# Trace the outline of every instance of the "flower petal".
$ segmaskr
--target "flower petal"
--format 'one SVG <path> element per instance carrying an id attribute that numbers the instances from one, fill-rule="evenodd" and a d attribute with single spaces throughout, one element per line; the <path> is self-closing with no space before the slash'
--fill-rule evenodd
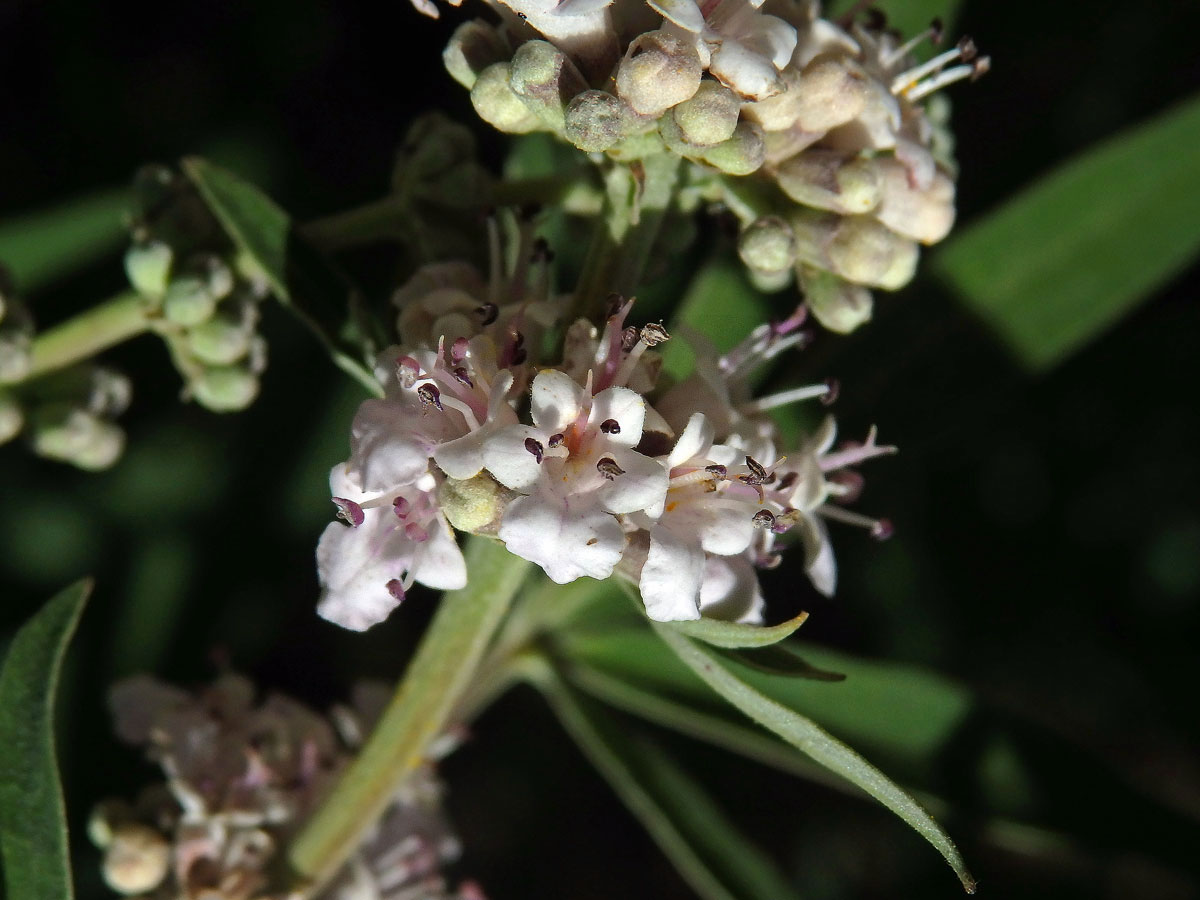
<path id="1" fill-rule="evenodd" d="M 597 427 L 608 421 L 615 421 L 619 427 L 619 431 L 607 434 L 607 442 L 611 445 L 633 447 L 641 440 L 646 413 L 646 402 L 640 394 L 625 387 L 615 386 L 603 390 L 594 397 L 588 423 Z"/>
<path id="2" fill-rule="evenodd" d="M 350 528 L 336 522 L 327 526 L 320 539 L 317 549 L 318 577 L 325 592 L 316 610 L 320 616 L 350 630 L 363 631 L 386 618 L 399 603 L 387 588 L 388 582 L 400 576 L 411 557 L 411 542 L 405 538 L 403 529 L 394 524 L 395 519 L 390 510 L 374 509 L 367 511 L 366 523 L 357 528 Z"/>
<path id="3" fill-rule="evenodd" d="M 542 468 L 535 454 L 528 449 L 527 441 L 533 440 L 544 448 L 548 442 L 547 435 L 539 429 L 524 425 L 511 425 L 498 430 L 487 439 L 483 448 L 484 465 L 499 482 L 510 489 L 523 490 L 532 487 L 542 477 Z"/>
<path id="4" fill-rule="evenodd" d="M 700 609 L 703 616 L 748 624 L 762 624 L 765 604 L 753 565 L 745 557 L 710 557 L 706 562 L 703 581 L 700 593 Z"/>
<path id="5" fill-rule="evenodd" d="M 548 370 L 539 373 L 534 379 L 531 389 L 531 413 L 533 422 L 550 434 L 562 431 L 578 417 L 586 398 L 583 388 L 562 371 Z"/>
<path id="6" fill-rule="evenodd" d="M 695 542 L 676 534 L 664 526 L 652 528 L 649 552 L 639 580 L 640 591 L 649 617 L 657 621 L 677 621 L 698 619 L 700 615 L 699 601 L 705 562 L 704 553 Z"/>
<path id="7" fill-rule="evenodd" d="M 669 480 L 665 466 L 659 461 L 631 450 L 614 448 L 607 453 L 624 472 L 611 480 L 604 483 L 596 490 L 596 497 L 602 507 L 610 513 L 624 514 L 661 507 L 667 491 Z"/>
<path id="8" fill-rule="evenodd" d="M 509 551 L 542 567 L 555 583 L 565 584 L 585 575 L 598 579 L 607 579 L 620 559 L 625 542 L 624 533 L 615 519 L 598 508 L 586 497 L 558 498 L 548 494 L 536 494 L 513 501 L 505 511 L 499 532 Z"/>
<path id="9" fill-rule="evenodd" d="M 704 30 L 705 24 L 704 18 L 698 5 L 692 0 L 647 0 L 648 5 L 665 18 L 689 32 L 699 34 Z"/>
<path id="10" fill-rule="evenodd" d="M 428 540 L 418 546 L 415 554 L 412 572 L 416 581 L 428 587 L 438 590 L 456 590 L 466 586 L 468 578 L 466 564 L 453 532 L 443 516 L 438 514 L 436 525 L 432 524 Z"/>
<path id="11" fill-rule="evenodd" d="M 712 445 L 714 438 L 714 429 L 705 416 L 701 413 L 694 413 L 689 419 L 683 432 L 678 439 L 667 460 L 668 468 L 673 468 L 705 454 Z"/>
<path id="12" fill-rule="evenodd" d="M 732 39 L 725 38 L 713 52 L 709 67 L 710 73 L 740 96 L 747 100 L 760 101 L 780 93 L 784 86 L 771 60 Z"/>
<path id="13" fill-rule="evenodd" d="M 401 403 L 384 400 L 368 400 L 361 405 L 353 421 L 351 432 L 351 457 L 348 467 L 349 474 L 357 479 L 360 489 L 370 493 L 377 493 L 411 483 L 428 469 L 428 445 L 421 437 L 412 413 Z"/>

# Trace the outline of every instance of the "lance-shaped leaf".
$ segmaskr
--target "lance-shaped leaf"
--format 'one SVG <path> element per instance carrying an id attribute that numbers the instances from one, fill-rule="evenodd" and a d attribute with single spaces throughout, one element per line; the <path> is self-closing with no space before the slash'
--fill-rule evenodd
<path id="1" fill-rule="evenodd" d="M 783 640 L 795 632 L 808 618 L 808 612 L 802 612 L 794 618 L 774 626 L 762 626 L 731 622 L 708 618 L 670 622 L 669 626 L 692 638 L 717 647 L 728 648 L 764 648 Z"/>
<path id="2" fill-rule="evenodd" d="M 62 658 L 91 589 L 91 581 L 83 580 L 56 595 L 18 631 L 9 648 L 0 673 L 0 851 L 3 855 L 6 896 L 11 900 L 68 900 L 73 894 L 67 847 L 67 830 L 61 786 L 56 763 L 53 729 L 53 706 Z"/>
<path id="3" fill-rule="evenodd" d="M 380 394 L 382 390 L 363 361 L 364 347 L 343 337 L 348 327 L 362 331 L 364 323 L 357 294 L 317 251 L 298 234 L 288 214 L 254 186 L 204 159 L 193 157 L 184 160 L 182 166 L 235 246 L 260 269 L 278 300 L 298 317 L 323 343 L 336 365 L 357 379 L 373 393 Z"/>
<path id="4" fill-rule="evenodd" d="M 971 308 L 989 323 L 1015 354 L 1033 370 L 1049 367 L 1098 335 L 1195 259 L 1200 247 L 1200 98 L 1195 98 L 1143 124 L 1121 133 L 1062 166 L 947 243 L 934 257 L 933 268 Z"/>
<path id="5" fill-rule="evenodd" d="M 568 732 L 622 800 L 644 826 L 692 888 L 705 900 L 793 900 L 795 893 L 768 857 L 738 831 L 698 783 L 681 770 L 668 755 L 642 735 L 633 734 L 602 707 L 576 691 L 548 667 L 534 679 Z"/>
<path id="6" fill-rule="evenodd" d="M 889 808 L 933 845 L 953 868 L 968 893 L 974 893 L 975 883 L 954 843 L 943 829 L 911 796 L 858 754 L 826 732 L 812 720 L 779 703 L 752 687 L 726 666 L 717 656 L 670 628 L 656 625 L 656 631 L 683 662 L 714 691 L 749 717 L 809 756 L 823 766 L 841 775 Z"/>

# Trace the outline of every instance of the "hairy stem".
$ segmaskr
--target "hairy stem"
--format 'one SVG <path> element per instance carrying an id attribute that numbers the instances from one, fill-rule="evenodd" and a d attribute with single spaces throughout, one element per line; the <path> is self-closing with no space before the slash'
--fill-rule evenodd
<path id="1" fill-rule="evenodd" d="M 680 163 L 673 154 L 660 153 L 629 166 L 615 165 L 607 175 L 604 213 L 599 221 L 586 257 L 574 297 L 573 314 L 599 321 L 605 317 L 607 296 L 614 293 L 629 297 L 640 282 L 664 219 L 673 201 Z"/>
<path id="2" fill-rule="evenodd" d="M 130 291 L 116 296 L 38 335 L 32 345 L 31 367 L 24 380 L 29 380 L 86 360 L 111 347 L 146 331 L 151 327 L 145 301 L 135 292 Z"/>
<path id="3" fill-rule="evenodd" d="M 445 595 L 390 704 L 363 749 L 291 846 L 289 860 L 302 889 L 310 895 L 336 873 L 360 842 L 363 832 L 370 828 L 387 807 L 400 783 L 425 761 L 429 745 L 448 727 L 461 699 L 472 686 L 486 648 L 529 571 L 530 564 L 493 541 L 478 537 L 471 539 L 467 552 L 469 586 Z"/>

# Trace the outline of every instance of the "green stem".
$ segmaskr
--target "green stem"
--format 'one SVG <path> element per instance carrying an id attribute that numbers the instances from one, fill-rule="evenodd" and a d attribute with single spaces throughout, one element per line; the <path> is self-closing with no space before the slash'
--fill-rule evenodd
<path id="1" fill-rule="evenodd" d="M 631 166 L 615 165 L 606 176 L 605 212 L 597 225 L 575 293 L 573 313 L 599 321 L 604 317 L 607 299 L 612 292 L 631 297 L 639 284 L 665 217 L 673 201 L 680 164 L 679 157 L 662 152 Z"/>
<path id="2" fill-rule="evenodd" d="M 459 702 L 473 684 L 483 654 L 530 569 L 530 563 L 508 552 L 501 543 L 478 537 L 471 539 L 467 552 L 469 586 L 446 594 L 390 704 L 359 756 L 355 759 L 290 848 L 290 862 L 306 893 L 315 890 L 333 876 L 356 848 L 364 831 L 370 828 L 387 807 L 400 783 L 425 761 L 428 747 L 448 726 Z"/>
<path id="3" fill-rule="evenodd" d="M 45 374 L 88 359 L 107 349 L 149 329 L 150 325 L 146 303 L 137 293 L 130 291 L 116 296 L 38 335 L 33 342 L 31 367 L 24 380 L 30 380 Z"/>

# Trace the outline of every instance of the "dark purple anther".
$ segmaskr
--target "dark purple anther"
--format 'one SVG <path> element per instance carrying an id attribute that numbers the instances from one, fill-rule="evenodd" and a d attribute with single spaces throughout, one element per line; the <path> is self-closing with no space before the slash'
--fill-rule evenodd
<path id="1" fill-rule="evenodd" d="M 332 500 L 338 507 L 337 517 L 348 523 L 351 527 L 357 527 L 361 525 L 365 519 L 365 515 L 360 505 L 355 502 L 345 498 L 333 497 Z"/>
<path id="2" fill-rule="evenodd" d="M 556 448 L 562 445 L 565 440 L 565 435 L 562 433 L 557 433 L 550 436 L 549 441 L 549 446 L 552 448 Z"/>
<path id="3" fill-rule="evenodd" d="M 781 491 L 789 491 L 795 485 L 799 478 L 799 474 L 795 471 L 788 471 L 779 480 L 777 489 Z"/>
<path id="4" fill-rule="evenodd" d="M 757 511 L 752 517 L 752 523 L 756 528 L 773 529 L 776 521 L 773 513 L 769 510 L 764 508 Z"/>
<path id="5" fill-rule="evenodd" d="M 525 449 L 534 456 L 535 460 L 539 464 L 543 461 L 544 455 L 544 449 L 542 443 L 531 437 L 525 439 L 524 444 Z"/>
<path id="6" fill-rule="evenodd" d="M 765 468 L 748 454 L 745 458 L 745 463 L 751 474 L 742 476 L 741 480 L 748 484 L 764 484 L 768 476 Z"/>
<path id="7" fill-rule="evenodd" d="M 634 326 L 628 326 L 622 330 L 621 337 L 621 347 L 623 351 L 627 353 L 633 350 L 640 338 L 638 329 Z"/>
<path id="8" fill-rule="evenodd" d="M 606 319 L 611 319 L 620 314 L 625 304 L 625 298 L 620 294 L 616 292 L 611 292 L 606 299 L 607 304 Z"/>
<path id="9" fill-rule="evenodd" d="M 614 419 L 606 419 L 600 424 L 600 429 L 603 433 L 613 435 L 620 434 L 621 430 L 619 423 Z"/>
<path id="10" fill-rule="evenodd" d="M 619 475 L 625 474 L 625 471 L 610 457 L 604 457 L 599 460 L 596 465 L 597 471 L 607 480 L 613 481 Z"/>
<path id="11" fill-rule="evenodd" d="M 473 383 L 469 376 L 468 370 L 464 367 L 459 366 L 453 369 L 452 373 L 456 380 L 468 387 L 473 389 Z"/>
<path id="12" fill-rule="evenodd" d="M 516 347 L 511 356 L 510 364 L 519 366 L 525 363 L 528 357 L 527 351 L 521 347 Z"/>
<path id="13" fill-rule="evenodd" d="M 882 541 L 888 540 L 894 533 L 894 527 L 891 521 L 886 519 L 880 519 L 873 524 L 870 531 L 871 536 L 877 540 Z"/>
<path id="14" fill-rule="evenodd" d="M 715 476 L 719 479 L 723 479 L 727 478 L 727 470 L 726 466 L 719 464 L 713 464 L 705 467 L 705 471 Z"/>
<path id="15" fill-rule="evenodd" d="M 460 337 L 455 340 L 451 346 L 451 359 L 455 362 L 460 362 L 467 357 L 469 350 L 469 340 L 465 337 Z"/>
<path id="16" fill-rule="evenodd" d="M 427 409 L 431 405 L 440 410 L 444 410 L 440 400 L 440 393 L 436 386 L 426 383 L 417 388 L 417 392 L 423 407 Z"/>
<path id="17" fill-rule="evenodd" d="M 640 340 L 648 346 L 652 348 L 666 342 L 671 337 L 661 323 L 650 323 L 642 327 L 640 334 Z"/>
<path id="18" fill-rule="evenodd" d="M 411 510 L 411 504 L 404 496 L 396 496 L 393 502 L 393 511 L 398 518 L 403 519 L 407 517 Z"/>
<path id="19" fill-rule="evenodd" d="M 827 378 L 824 383 L 828 391 L 820 397 L 820 401 L 823 405 L 828 406 L 832 405 L 838 399 L 840 392 L 840 383 L 838 379 L 834 378 Z"/>
<path id="20" fill-rule="evenodd" d="M 393 598 L 398 602 L 403 602 L 406 596 L 406 592 L 400 579 L 391 579 L 386 584 L 386 588 Z"/>
<path id="21" fill-rule="evenodd" d="M 480 317 L 481 325 L 486 326 L 490 325 L 495 322 L 498 317 L 499 310 L 497 305 L 493 303 L 488 302 L 483 304 L 475 310 L 476 314 Z"/>

